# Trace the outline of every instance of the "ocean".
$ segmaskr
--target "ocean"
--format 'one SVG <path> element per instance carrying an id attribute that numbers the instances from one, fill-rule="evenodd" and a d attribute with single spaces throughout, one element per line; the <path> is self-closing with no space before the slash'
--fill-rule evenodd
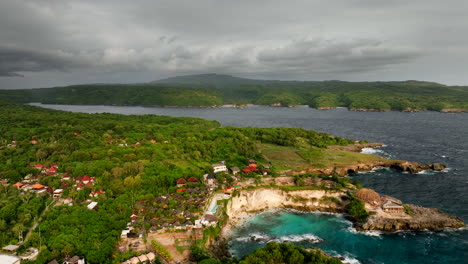
<path id="1" fill-rule="evenodd" d="M 425 172 L 413 175 L 391 170 L 381 170 L 349 176 L 360 181 L 363 186 L 371 188 L 381 193 L 393 196 L 405 202 L 423 206 L 439 208 L 448 213 L 461 217 L 468 223 L 468 113 L 453 113 L 423 112 L 414 113 L 394 112 L 356 112 L 341 108 L 330 110 L 318 110 L 305 107 L 290 108 L 255 106 L 243 109 L 225 108 L 179 108 L 52 105 L 32 104 L 49 108 L 68 111 L 93 113 L 104 112 L 118 113 L 130 115 L 149 114 L 196 117 L 218 121 L 224 126 L 281 127 L 301 127 L 353 139 L 385 143 L 384 147 L 364 151 L 396 159 L 409 160 L 424 163 L 440 162 L 449 166 L 444 172 Z M 268 211 L 253 216 L 243 225 L 234 230 L 234 235 L 230 243 L 230 251 L 239 258 L 272 240 L 293 242 L 297 244 L 316 246 L 335 256 L 344 256 L 349 263 L 468 263 L 468 232 L 466 228 L 457 230 L 387 233 L 371 232 L 359 233 L 352 229 L 350 222 L 338 215 L 284 211 Z"/>

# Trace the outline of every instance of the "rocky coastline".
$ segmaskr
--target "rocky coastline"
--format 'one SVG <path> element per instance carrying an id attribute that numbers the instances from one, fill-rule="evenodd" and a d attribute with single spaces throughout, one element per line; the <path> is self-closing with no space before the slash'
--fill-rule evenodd
<path id="1" fill-rule="evenodd" d="M 402 218 L 384 218 L 373 215 L 369 216 L 366 222 L 362 223 L 355 223 L 355 227 L 358 231 L 375 230 L 390 232 L 394 232 L 402 230 L 414 231 L 429 230 L 441 230 L 447 228 L 461 228 L 465 226 L 463 219 L 447 214 L 436 208 L 425 208 L 417 205 L 407 204 L 408 207 L 412 212 L 410 217 Z"/>
<path id="2" fill-rule="evenodd" d="M 347 195 L 348 189 L 336 190 L 310 190 L 286 191 L 273 187 L 271 188 L 260 188 L 252 190 L 242 190 L 238 196 L 232 197 L 226 207 L 226 213 L 229 219 L 226 225 L 223 229 L 222 239 L 227 239 L 230 235 L 230 230 L 234 227 L 243 223 L 250 215 L 267 210 L 288 210 L 292 209 L 304 212 L 314 212 L 318 211 L 334 213 L 345 213 L 349 198 Z M 441 230 L 445 228 L 460 228 L 465 226 L 463 219 L 445 213 L 438 209 L 423 207 L 409 204 L 405 205 L 409 208 L 409 213 L 392 214 L 379 212 L 379 213 L 372 212 L 365 222 L 360 222 L 348 217 L 353 223 L 353 226 L 359 231 L 373 230 L 377 231 L 392 232 L 404 230 L 411 231 L 434 230 Z M 393 200 L 398 201 L 395 198 L 389 197 Z"/>
<path id="3" fill-rule="evenodd" d="M 442 171 L 447 168 L 446 165 L 440 163 L 422 164 L 417 162 L 394 160 L 382 160 L 380 161 L 368 161 L 355 164 L 337 166 L 333 166 L 322 168 L 311 168 L 299 170 L 287 170 L 281 171 L 278 173 L 289 175 L 297 175 L 309 173 L 321 175 L 331 175 L 344 176 L 351 173 L 367 172 L 379 167 L 384 168 L 390 168 L 409 173 L 414 174 L 419 173 L 423 171 L 429 170 L 438 171 Z"/>

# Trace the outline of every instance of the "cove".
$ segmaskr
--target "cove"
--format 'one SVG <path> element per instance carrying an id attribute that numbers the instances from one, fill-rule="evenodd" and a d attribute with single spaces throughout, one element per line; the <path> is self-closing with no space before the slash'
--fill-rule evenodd
<path id="1" fill-rule="evenodd" d="M 277 210 L 273 211 L 267 211 L 253 215 L 242 224 L 232 230 L 230 243 L 230 253 L 237 257 L 241 257 L 265 245 L 268 241 L 289 242 L 299 245 L 319 247 L 331 255 L 345 258 L 344 262 L 353 263 L 462 263 L 466 260 L 467 254 L 464 250 L 464 241 L 462 233 L 458 230 L 448 230 L 437 232 L 399 232 L 395 233 L 369 232 L 357 232 L 352 228 L 352 224 L 340 215 L 319 212 L 309 213 L 290 211 Z"/>

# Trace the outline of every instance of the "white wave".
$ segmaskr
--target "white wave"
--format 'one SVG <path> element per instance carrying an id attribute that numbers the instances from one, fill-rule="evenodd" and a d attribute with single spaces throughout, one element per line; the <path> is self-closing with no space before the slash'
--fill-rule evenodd
<path id="1" fill-rule="evenodd" d="M 273 237 L 262 233 L 253 233 L 252 235 L 246 236 L 236 238 L 235 241 L 246 243 L 248 242 L 267 243 L 273 241 L 280 243 L 295 242 L 305 242 L 316 243 L 324 240 L 312 234 L 294 235 L 290 235 L 277 237 Z"/>
<path id="2" fill-rule="evenodd" d="M 244 242 L 267 242 L 272 240 L 273 239 L 269 236 L 265 234 L 261 233 L 254 233 L 250 235 L 242 237 L 236 238 L 235 241 Z"/>
<path id="3" fill-rule="evenodd" d="M 345 252 L 343 255 L 338 253 L 335 251 L 329 251 L 331 252 L 326 252 L 328 253 L 333 257 L 339 258 L 343 263 L 354 264 L 360 264 L 361 262 L 355 258 L 355 256 L 348 252 Z"/>
<path id="4" fill-rule="evenodd" d="M 452 169 L 448 167 L 444 169 L 440 172 L 448 172 Z"/>
<path id="5" fill-rule="evenodd" d="M 312 243 L 316 243 L 324 240 L 312 234 L 304 234 L 302 235 L 293 235 L 283 236 L 273 239 L 273 241 L 284 243 L 287 242 L 301 242 L 306 241 Z"/>
<path id="6" fill-rule="evenodd" d="M 373 148 L 363 148 L 361 151 L 361 153 L 366 154 L 381 154 L 385 153 L 385 152 L 379 149 Z"/>
<path id="7" fill-rule="evenodd" d="M 355 234 L 359 234 L 369 236 L 377 237 L 381 238 L 383 233 L 382 231 L 377 231 L 373 230 L 369 231 L 358 231 L 353 227 L 351 226 L 346 229 L 351 233 Z"/>

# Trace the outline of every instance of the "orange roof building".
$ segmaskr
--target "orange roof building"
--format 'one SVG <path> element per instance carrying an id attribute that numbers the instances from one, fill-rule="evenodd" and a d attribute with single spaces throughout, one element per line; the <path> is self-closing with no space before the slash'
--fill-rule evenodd
<path id="1" fill-rule="evenodd" d="M 46 186 L 39 184 L 35 184 L 31 187 L 35 190 L 39 190 L 44 188 Z"/>

